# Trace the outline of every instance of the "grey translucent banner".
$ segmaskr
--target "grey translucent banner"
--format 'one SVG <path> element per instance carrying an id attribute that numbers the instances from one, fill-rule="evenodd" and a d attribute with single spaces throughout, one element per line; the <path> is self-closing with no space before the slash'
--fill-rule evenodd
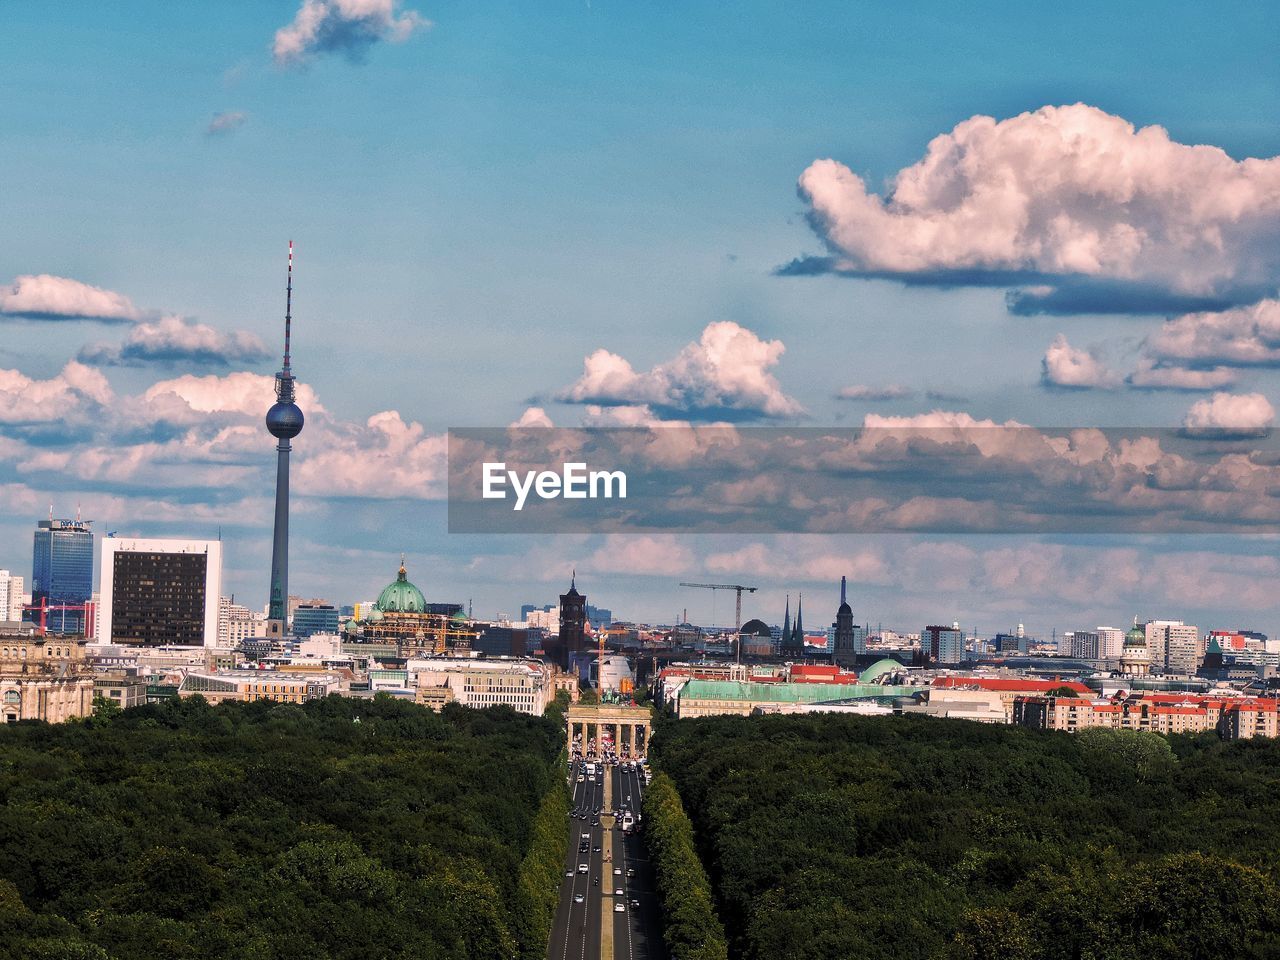
<path id="1" fill-rule="evenodd" d="M 977 426 L 961 423 L 954 426 L 885 426 L 834 429 L 664 425 L 642 428 L 476 428 L 449 430 L 448 530 L 461 533 L 726 532 L 1167 533 L 1280 532 L 1280 444 L 1271 430 Z"/>

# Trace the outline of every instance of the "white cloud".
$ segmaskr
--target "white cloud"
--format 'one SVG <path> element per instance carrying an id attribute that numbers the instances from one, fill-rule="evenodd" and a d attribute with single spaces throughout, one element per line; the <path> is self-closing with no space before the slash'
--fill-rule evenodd
<path id="1" fill-rule="evenodd" d="M 1146 349 L 1152 355 L 1161 359 L 1203 364 L 1220 364 L 1230 366 L 1280 365 L 1280 300 L 1265 299 L 1253 304 L 1223 311 L 1189 313 L 1165 322 L 1157 333 L 1147 340 Z"/>
<path id="2" fill-rule="evenodd" d="M 1280 158 L 1235 160 L 1216 146 L 1177 144 L 1159 125 L 1136 129 L 1127 120 L 1083 104 L 1048 106 L 1001 121 L 977 115 L 932 140 L 923 159 L 897 173 L 885 198 L 869 192 L 863 179 L 835 159 L 817 160 L 802 173 L 798 185 L 817 231 L 836 256 L 829 269 L 856 274 L 890 274 L 906 278 L 952 273 L 958 281 L 1016 283 L 1018 275 L 1033 284 L 1052 277 L 1073 276 L 1141 285 L 1184 296 L 1242 298 L 1246 292 L 1274 286 L 1280 271 L 1276 240 L 1280 203 Z"/>
<path id="3" fill-rule="evenodd" d="M 276 32 L 272 47 L 274 59 L 278 64 L 287 65 L 303 62 L 318 54 L 334 52 L 341 53 L 353 61 L 360 61 L 370 46 L 382 41 L 397 43 L 406 40 L 416 30 L 430 23 L 413 10 L 400 10 L 399 0 L 303 0 L 292 22 Z"/>
<path id="4" fill-rule="evenodd" d="M 298 445 L 301 455 L 297 470 L 297 489 L 300 494 L 324 497 L 354 497 L 380 499 L 412 498 L 423 499 L 443 497 L 447 478 L 447 437 L 442 434 L 428 435 L 420 423 L 406 423 L 397 411 L 385 411 L 372 415 L 363 426 L 337 425 L 307 446 Z"/>
<path id="5" fill-rule="evenodd" d="M 1220 389 L 1233 385 L 1237 378 L 1236 371 L 1223 367 L 1215 367 L 1208 369 L 1195 369 L 1162 363 L 1148 356 L 1140 358 L 1136 369 L 1125 380 L 1132 387 L 1151 390 L 1206 391 Z"/>
<path id="6" fill-rule="evenodd" d="M 527 408 L 518 419 L 508 426 L 515 428 L 524 428 L 528 427 L 549 428 L 555 426 L 542 407 L 532 406 Z"/>
<path id="7" fill-rule="evenodd" d="M 626 359 L 600 348 L 585 359 L 583 375 L 560 396 L 565 401 L 602 406 L 644 406 L 705 419 L 706 414 L 722 418 L 734 415 L 774 417 L 793 417 L 805 412 L 798 402 L 785 394 L 769 370 L 778 363 L 786 348 L 781 341 L 763 341 L 750 331 L 729 320 L 708 324 L 698 342 L 687 345 L 676 357 L 639 374 Z"/>
<path id="8" fill-rule="evenodd" d="M 1110 389 L 1119 385 L 1119 377 L 1090 352 L 1072 347 L 1063 334 L 1059 334 L 1047 349 L 1042 361 L 1042 382 L 1050 386 L 1068 388 L 1093 388 Z"/>
<path id="9" fill-rule="evenodd" d="M 913 388 L 899 384 L 892 384 L 877 386 L 860 384 L 847 386 L 838 391 L 837 398 L 858 401 L 883 401 L 899 399 L 906 399 L 914 397 L 916 392 Z"/>
<path id="10" fill-rule="evenodd" d="M 241 111 L 225 111 L 214 114 L 206 129 L 206 135 L 215 136 L 229 134 L 240 128 L 248 119 L 247 114 Z"/>
<path id="11" fill-rule="evenodd" d="M 78 421 L 88 412 L 111 403 L 113 395 L 110 385 L 100 372 L 71 360 L 57 376 L 44 380 L 33 379 L 16 370 L 0 370 L 0 424 L 56 423 Z"/>
<path id="12" fill-rule="evenodd" d="M 231 414 L 260 419 L 274 400 L 274 377 L 239 371 L 223 376 L 197 376 L 189 374 L 155 383 L 142 394 L 143 415 L 179 424 L 206 420 L 209 414 Z M 313 389 L 305 384 L 298 384 L 295 389 L 298 403 L 308 417 L 325 412 Z"/>
<path id="13" fill-rule="evenodd" d="M 143 321 L 134 326 L 121 344 L 96 343 L 81 349 L 79 359 L 83 362 L 102 365 L 139 365 L 150 362 L 165 362 L 204 365 L 223 365 L 260 362 L 270 356 L 260 337 L 245 331 L 223 332 L 206 325 L 187 321 L 177 316 L 167 316 L 154 321 Z"/>
<path id="14" fill-rule="evenodd" d="M 1266 432 L 1274 422 L 1275 411 L 1266 397 L 1259 393 L 1237 395 L 1221 392 L 1193 404 L 1184 418 L 1183 425 L 1188 432 L 1207 432 L 1232 436 L 1255 436 Z"/>
<path id="15" fill-rule="evenodd" d="M 0 287 L 0 316 L 4 315 L 41 320 L 96 320 L 108 322 L 129 322 L 143 319 L 142 313 L 125 295 L 70 279 L 46 274 L 18 276 L 10 285 Z"/>

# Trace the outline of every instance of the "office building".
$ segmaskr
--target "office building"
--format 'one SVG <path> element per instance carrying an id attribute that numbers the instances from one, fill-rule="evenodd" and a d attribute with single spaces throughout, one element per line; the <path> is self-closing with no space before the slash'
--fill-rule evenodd
<path id="1" fill-rule="evenodd" d="M 1070 655 L 1075 658 L 1091 660 L 1100 658 L 1100 636 L 1094 631 L 1074 631 L 1070 633 L 1071 641 L 1071 648 Z"/>
<path id="2" fill-rule="evenodd" d="M 11 573 L 7 570 L 0 569 L 0 622 L 13 621 L 22 621 L 23 592 L 24 582 L 22 577 Z"/>
<path id="3" fill-rule="evenodd" d="M 1099 659 L 1118 660 L 1122 655 L 1126 631 L 1120 628 L 1099 626 L 1093 632 L 1098 636 L 1098 651 L 1097 655 Z"/>
<path id="4" fill-rule="evenodd" d="M 102 643 L 154 646 L 213 647 L 217 645 L 222 572 L 221 541 L 212 540 L 149 539 L 107 537 L 102 542 L 101 594 L 102 598 Z"/>
<path id="5" fill-rule="evenodd" d="M 43 623 L 49 631 L 63 634 L 83 633 L 85 629 L 85 605 L 91 597 L 93 578 L 93 537 L 90 520 L 51 519 L 38 521 L 33 541 L 32 588 L 32 608 L 28 618 L 31 622 Z"/>
<path id="6" fill-rule="evenodd" d="M 937 664 L 956 664 L 963 661 L 965 654 L 964 636 L 958 625 L 954 623 L 951 627 L 935 625 L 926 626 L 921 633 L 921 649 L 931 662 Z"/>
<path id="7" fill-rule="evenodd" d="M 315 634 L 337 634 L 340 614 L 334 604 L 319 600 L 312 600 L 296 605 L 292 617 L 292 634 L 298 638 L 305 638 Z"/>

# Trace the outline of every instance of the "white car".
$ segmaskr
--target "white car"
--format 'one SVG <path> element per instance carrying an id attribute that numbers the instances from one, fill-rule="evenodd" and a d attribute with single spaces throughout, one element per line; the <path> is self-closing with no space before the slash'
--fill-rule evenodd
<path id="1" fill-rule="evenodd" d="M 584 902 L 584 894 L 575 894 L 574 898 L 574 902 L 580 904 Z"/>
<path id="2" fill-rule="evenodd" d="M 620 897 L 624 897 L 625 895 L 623 889 L 617 888 L 615 891 L 615 896 Z"/>
<path id="3" fill-rule="evenodd" d="M 588 872 L 588 865 L 585 863 L 580 863 L 578 867 L 578 872 L 584 874 Z"/>
<path id="4" fill-rule="evenodd" d="M 626 906 L 621 902 L 616 902 L 614 906 L 614 912 L 625 912 Z"/>
<path id="5" fill-rule="evenodd" d="M 620 876 L 622 873 L 622 869 L 619 867 L 615 867 L 613 871 L 615 876 Z"/>

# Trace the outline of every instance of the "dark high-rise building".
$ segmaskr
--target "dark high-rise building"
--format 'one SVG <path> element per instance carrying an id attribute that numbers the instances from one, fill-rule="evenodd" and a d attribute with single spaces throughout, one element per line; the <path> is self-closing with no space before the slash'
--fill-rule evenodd
<path id="1" fill-rule="evenodd" d="M 585 633 L 587 598 L 576 590 L 576 571 L 574 571 L 569 592 L 560 596 L 559 634 L 555 646 L 555 660 L 562 668 L 567 669 L 574 655 L 585 650 Z"/>
<path id="2" fill-rule="evenodd" d="M 862 651 L 857 650 L 857 632 L 854 625 L 852 610 L 847 601 L 847 579 L 842 576 L 841 581 L 840 603 L 833 627 L 834 631 L 832 659 L 834 664 L 844 667 L 855 666 L 857 654 Z"/>
<path id="3" fill-rule="evenodd" d="M 47 608 L 42 619 L 50 631 L 61 633 L 83 633 L 85 626 L 83 610 L 61 608 L 83 606 L 92 596 L 94 547 L 91 521 L 56 519 L 38 521 L 33 543 L 32 605 Z M 33 611 L 29 619 L 39 623 L 42 618 L 40 611 Z"/>
<path id="4" fill-rule="evenodd" d="M 216 541 L 122 538 L 108 537 L 102 541 L 102 639 L 107 642 L 143 646 L 216 647 L 218 632 L 218 609 L 221 592 L 221 543 Z"/>
<path id="5" fill-rule="evenodd" d="M 333 604 L 309 602 L 300 604 L 295 608 L 292 620 L 292 632 L 295 637 L 304 638 L 317 634 L 334 634 L 338 633 L 339 611 Z"/>
<path id="6" fill-rule="evenodd" d="M 276 376 L 275 390 L 277 399 L 266 415 L 266 425 L 271 435 L 277 438 L 277 475 L 272 562 L 268 614 L 268 638 L 277 639 L 283 636 L 287 629 L 288 573 L 289 469 L 291 442 L 303 429 L 304 415 L 295 402 L 294 379 L 291 370 L 291 301 L 292 245 L 290 240 L 289 247 L 286 300 L 285 337 L 282 369 Z"/>

